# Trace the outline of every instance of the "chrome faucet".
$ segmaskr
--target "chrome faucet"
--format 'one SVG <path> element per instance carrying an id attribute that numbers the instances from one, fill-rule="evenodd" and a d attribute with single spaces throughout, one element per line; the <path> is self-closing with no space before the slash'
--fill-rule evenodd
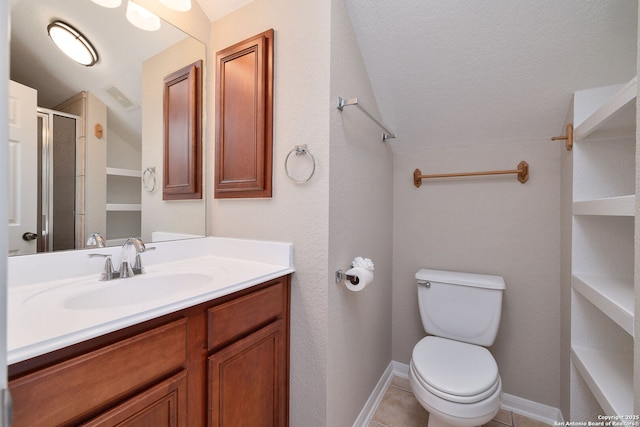
<path id="1" fill-rule="evenodd" d="M 87 240 L 86 245 L 88 246 L 101 248 L 106 247 L 106 242 L 104 238 L 100 233 L 96 232 L 95 232 L 91 234 Z"/>
<path id="2" fill-rule="evenodd" d="M 155 247 L 147 247 L 140 237 L 132 237 L 127 239 L 122 246 L 121 255 L 121 261 L 120 270 L 114 270 L 110 254 L 89 254 L 89 258 L 96 257 L 101 257 L 105 258 L 105 266 L 100 278 L 101 281 L 106 281 L 118 278 L 127 278 L 139 274 L 143 274 L 144 270 L 140 254 L 146 251 L 155 249 Z M 135 256 L 133 264 L 130 258 L 132 247 L 135 251 Z"/>
<path id="3" fill-rule="evenodd" d="M 121 265 L 120 272 L 120 277 L 125 278 L 144 273 L 144 267 L 142 266 L 141 253 L 145 252 L 148 250 L 154 250 L 156 247 L 147 247 L 141 238 L 137 237 L 131 237 L 125 241 L 122 247 Z M 129 255 L 132 247 L 135 249 L 135 257 L 133 263 L 131 263 Z"/>

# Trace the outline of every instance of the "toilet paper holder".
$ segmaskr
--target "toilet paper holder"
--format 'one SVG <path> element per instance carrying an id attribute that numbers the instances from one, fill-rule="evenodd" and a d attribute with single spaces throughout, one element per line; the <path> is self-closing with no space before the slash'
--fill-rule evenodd
<path id="1" fill-rule="evenodd" d="M 353 285 L 355 285 L 359 284 L 360 280 L 357 276 L 349 275 L 345 274 L 342 269 L 335 271 L 335 279 L 336 283 L 340 283 L 342 280 L 346 280 L 350 281 Z"/>

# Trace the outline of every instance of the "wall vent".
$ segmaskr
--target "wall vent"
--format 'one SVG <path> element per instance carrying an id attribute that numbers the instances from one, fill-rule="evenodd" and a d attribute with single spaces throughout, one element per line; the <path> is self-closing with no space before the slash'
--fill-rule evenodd
<path id="1" fill-rule="evenodd" d="M 114 85 L 111 85 L 104 88 L 103 89 L 105 93 L 126 111 L 131 111 L 136 109 L 140 107 L 134 100 L 125 94 L 118 88 Z"/>

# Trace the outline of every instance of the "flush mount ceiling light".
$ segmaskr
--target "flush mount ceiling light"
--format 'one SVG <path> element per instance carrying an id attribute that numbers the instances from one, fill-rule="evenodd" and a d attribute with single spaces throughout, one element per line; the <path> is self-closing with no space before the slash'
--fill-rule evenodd
<path id="1" fill-rule="evenodd" d="M 191 9 L 191 0 L 160 0 L 161 5 L 162 4 L 166 7 L 175 11 L 184 12 L 185 12 Z"/>
<path id="2" fill-rule="evenodd" d="M 122 0 L 91 0 L 95 3 L 101 6 L 109 8 L 116 8 L 120 6 L 122 2 Z"/>
<path id="3" fill-rule="evenodd" d="M 155 31 L 159 29 L 161 25 L 159 17 L 150 12 L 146 9 L 130 0 L 129 0 L 127 6 L 126 16 L 130 23 L 143 30 L 150 31 Z"/>
<path id="4" fill-rule="evenodd" d="M 47 28 L 48 34 L 59 49 L 69 57 L 79 63 L 88 67 L 94 65 L 99 59 L 97 51 L 85 37 L 77 30 L 68 24 L 61 21 L 53 21 Z"/>

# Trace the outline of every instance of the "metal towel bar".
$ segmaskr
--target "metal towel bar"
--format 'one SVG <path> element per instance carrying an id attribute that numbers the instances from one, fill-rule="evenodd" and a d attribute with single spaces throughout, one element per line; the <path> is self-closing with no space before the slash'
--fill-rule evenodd
<path id="1" fill-rule="evenodd" d="M 357 98 L 342 99 L 344 98 L 338 96 L 337 103 L 337 109 L 342 111 L 345 106 L 350 106 L 352 105 L 357 107 L 367 116 L 379 126 L 384 131 L 382 135 L 382 140 L 386 141 L 390 139 L 396 138 L 396 134 L 392 131 L 385 125 L 379 121 L 372 115 L 359 103 Z"/>

